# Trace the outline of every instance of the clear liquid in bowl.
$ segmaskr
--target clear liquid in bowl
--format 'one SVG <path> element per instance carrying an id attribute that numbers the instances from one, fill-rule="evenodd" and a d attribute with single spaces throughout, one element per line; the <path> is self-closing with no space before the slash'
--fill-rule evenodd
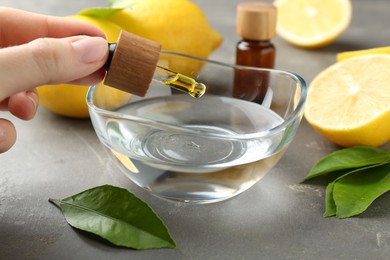
<path id="1" fill-rule="evenodd" d="M 140 186 L 151 191 L 155 195 L 173 200 L 195 203 L 203 203 L 219 201 L 229 198 L 238 194 L 249 188 L 265 175 L 277 162 L 283 153 L 285 149 L 277 150 L 283 136 L 283 131 L 272 136 L 253 138 L 256 133 L 268 130 L 282 123 L 283 119 L 274 112 L 263 106 L 247 101 L 231 98 L 207 95 L 197 100 L 179 95 L 174 95 L 143 100 L 131 103 L 117 111 L 124 114 L 142 116 L 144 123 L 113 118 L 106 122 L 109 130 L 107 131 L 110 147 L 124 166 L 125 174 L 133 181 Z M 163 125 L 155 122 L 165 122 Z"/>

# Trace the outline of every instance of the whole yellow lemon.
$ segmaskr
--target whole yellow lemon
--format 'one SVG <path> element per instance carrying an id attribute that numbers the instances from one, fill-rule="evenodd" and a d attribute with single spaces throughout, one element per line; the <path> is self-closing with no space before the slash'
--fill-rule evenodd
<path id="1" fill-rule="evenodd" d="M 188 0 L 126 0 L 118 3 L 118 6 L 112 7 L 120 7 L 127 6 L 131 8 L 126 8 L 108 17 L 108 19 L 116 23 L 125 30 L 157 42 L 162 45 L 162 49 L 185 53 L 205 58 L 221 44 L 222 38 L 209 24 L 203 11 L 196 5 Z"/>
<path id="2" fill-rule="evenodd" d="M 59 84 L 55 85 L 44 85 L 37 88 L 41 106 L 48 110 L 60 115 L 77 118 L 88 118 L 89 116 L 87 105 L 85 99 L 89 86 L 82 86 L 67 84 Z M 95 25 L 102 29 L 106 34 L 109 42 L 115 42 L 120 34 L 121 28 L 117 25 L 109 21 L 94 17 L 79 15 L 75 15 L 68 18 L 85 21 Z"/>

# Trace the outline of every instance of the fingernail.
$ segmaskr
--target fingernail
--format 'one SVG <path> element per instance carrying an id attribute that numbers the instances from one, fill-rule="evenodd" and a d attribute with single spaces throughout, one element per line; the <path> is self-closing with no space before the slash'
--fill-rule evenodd
<path id="1" fill-rule="evenodd" d="M 76 54 L 83 63 L 90 63 L 102 60 L 106 55 L 108 51 L 108 44 L 106 40 L 100 37 L 86 37 L 74 42 L 72 42 L 72 45 L 76 53 Z"/>
<path id="2" fill-rule="evenodd" d="M 39 101 L 38 102 L 39 98 L 38 95 L 35 90 L 28 90 L 30 91 L 26 91 L 26 95 L 32 102 L 34 104 L 35 110 L 37 109 Z"/>

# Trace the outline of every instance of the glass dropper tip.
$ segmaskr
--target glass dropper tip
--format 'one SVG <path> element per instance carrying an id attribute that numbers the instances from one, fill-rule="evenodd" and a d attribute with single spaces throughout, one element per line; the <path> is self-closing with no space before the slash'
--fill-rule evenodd
<path id="1" fill-rule="evenodd" d="M 168 70 L 162 67 L 159 67 L 159 68 L 170 72 L 172 75 L 168 77 L 161 81 L 163 84 L 180 91 L 190 95 L 191 96 L 195 98 L 200 98 L 206 92 L 206 88 L 205 84 L 198 82 L 194 79 L 185 75 Z"/>
<path id="2" fill-rule="evenodd" d="M 206 91 L 206 87 L 205 84 L 197 82 L 195 82 L 193 88 L 194 89 L 187 94 L 189 94 L 193 97 L 195 98 L 199 98 L 203 96 L 203 93 L 204 95 Z"/>

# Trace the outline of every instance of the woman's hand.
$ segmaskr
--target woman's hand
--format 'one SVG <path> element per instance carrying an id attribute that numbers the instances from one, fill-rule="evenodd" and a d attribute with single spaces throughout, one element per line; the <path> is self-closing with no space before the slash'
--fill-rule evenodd
<path id="1" fill-rule="evenodd" d="M 34 117 L 38 104 L 38 97 L 34 89 L 37 86 L 47 84 L 68 83 L 86 85 L 92 85 L 99 82 L 104 78 L 105 72 L 102 68 L 108 56 L 107 40 L 104 33 L 97 27 L 85 22 L 64 18 L 36 14 L 14 9 L 0 7 L 0 110 L 8 111 L 15 116 L 24 120 L 28 120 Z M 0 118 L 0 153 L 9 150 L 16 141 L 16 133 L 14 125 L 8 120 Z"/>

